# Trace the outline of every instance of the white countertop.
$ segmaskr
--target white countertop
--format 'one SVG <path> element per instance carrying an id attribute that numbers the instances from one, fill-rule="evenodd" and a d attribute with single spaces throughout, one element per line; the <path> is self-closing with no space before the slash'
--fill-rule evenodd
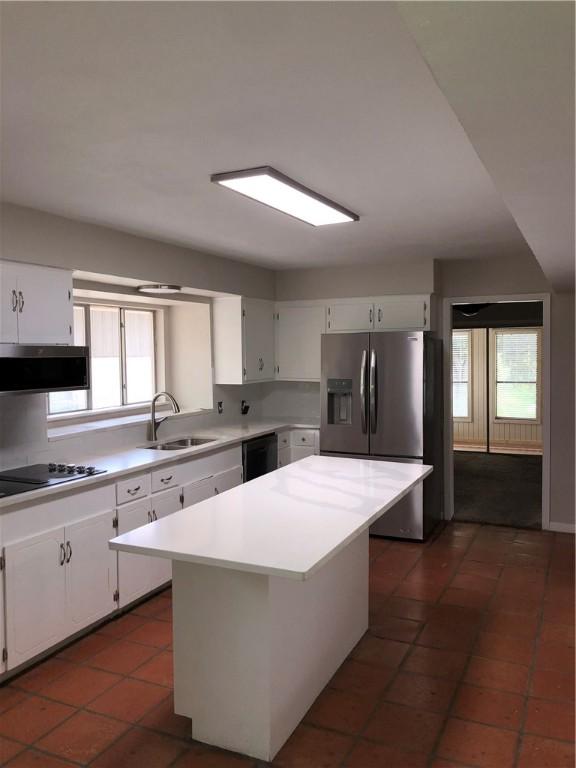
<path id="1" fill-rule="evenodd" d="M 160 434 L 159 440 L 174 440 L 191 434 L 196 437 L 213 437 L 217 439 L 212 442 L 182 450 L 170 451 L 153 450 L 143 447 L 136 447 L 105 454 L 75 457 L 75 464 L 94 465 L 107 472 L 101 474 L 47 487 L 43 487 L 20 494 L 0 498 L 0 510 L 7 507 L 24 506 L 28 503 L 59 494 L 76 492 L 93 487 L 135 472 L 150 470 L 156 467 L 190 459 L 240 444 L 245 440 L 270 433 L 296 428 L 318 428 L 318 425 L 278 420 L 259 421 L 200 428 L 188 428 L 187 434 L 163 436 Z"/>
<path id="2" fill-rule="evenodd" d="M 424 465 L 318 456 L 311 456 L 277 470 L 112 540 L 110 544 L 112 549 L 216 566 L 238 570 L 301 579 L 306 579 L 370 525 L 431 472 L 433 467 Z"/>

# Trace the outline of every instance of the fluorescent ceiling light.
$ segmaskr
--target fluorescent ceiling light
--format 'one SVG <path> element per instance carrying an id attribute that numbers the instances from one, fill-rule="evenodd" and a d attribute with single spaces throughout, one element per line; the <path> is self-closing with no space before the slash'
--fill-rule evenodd
<path id="1" fill-rule="evenodd" d="M 179 286 L 166 284 L 145 284 L 137 287 L 138 292 L 148 294 L 152 294 L 156 295 L 180 293 L 183 289 Z"/>
<path id="2" fill-rule="evenodd" d="M 212 174 L 211 180 L 246 196 L 314 226 L 318 226 L 355 221 L 359 221 L 359 216 L 319 194 L 309 189 L 272 168 L 267 166 L 227 173 Z"/>

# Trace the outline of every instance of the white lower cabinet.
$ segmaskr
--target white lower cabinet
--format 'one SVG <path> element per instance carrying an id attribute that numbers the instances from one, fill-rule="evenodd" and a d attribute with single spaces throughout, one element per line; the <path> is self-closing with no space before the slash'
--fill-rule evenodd
<path id="1" fill-rule="evenodd" d="M 288 465 L 291 461 L 291 450 L 290 446 L 288 446 L 278 450 L 278 468 Z"/>
<path id="2" fill-rule="evenodd" d="M 116 608 L 114 594 L 117 588 L 116 554 L 109 549 L 108 542 L 116 534 L 113 527 L 114 511 L 106 511 L 66 527 L 66 574 L 67 584 L 66 593 L 68 624 L 68 633 L 74 633 L 112 612 Z"/>
<path id="3" fill-rule="evenodd" d="M 115 606 L 116 575 L 115 558 L 108 548 L 108 541 L 114 535 L 112 510 L 95 515 L 66 527 L 58 527 L 7 545 L 4 550 L 6 573 L 6 634 L 8 654 L 7 668 L 12 669 L 111 612 Z"/>
<path id="4" fill-rule="evenodd" d="M 213 496 L 214 492 L 213 476 L 201 480 L 188 483 L 182 487 L 182 507 L 186 508 L 197 503 Z"/>
<path id="5" fill-rule="evenodd" d="M 172 514 L 182 508 L 181 497 L 181 488 L 171 490 L 155 494 L 151 499 L 151 511 L 152 521 L 159 520 Z M 150 590 L 154 589 L 171 580 L 172 576 L 172 564 L 171 560 L 164 558 L 153 557 L 150 570 L 149 585 Z"/>
<path id="6" fill-rule="evenodd" d="M 119 607 L 122 608 L 145 594 L 150 590 L 149 583 L 149 576 L 153 558 L 145 555 L 130 554 L 123 552 L 118 552 L 118 577 Z M 151 522 L 151 499 L 147 498 L 140 501 L 133 502 L 119 507 L 117 511 L 118 523 L 117 535 L 121 535 Z"/>
<path id="7" fill-rule="evenodd" d="M 243 471 L 241 466 L 237 466 L 219 473 L 214 476 L 213 481 L 214 495 L 222 493 L 243 483 Z"/>
<path id="8" fill-rule="evenodd" d="M 291 461 L 294 462 L 307 457 L 315 454 L 315 448 L 308 446 L 302 446 L 299 445 L 291 447 Z"/>
<path id="9" fill-rule="evenodd" d="M 6 636 L 8 653 L 7 668 L 12 669 L 62 640 L 67 634 L 65 615 L 66 591 L 65 550 L 65 527 L 59 527 L 6 546 L 5 555 L 6 579 L 5 583 L 7 632 Z"/>

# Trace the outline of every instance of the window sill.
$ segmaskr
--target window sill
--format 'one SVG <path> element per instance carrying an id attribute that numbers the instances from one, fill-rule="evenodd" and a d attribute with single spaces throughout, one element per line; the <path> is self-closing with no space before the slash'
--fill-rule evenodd
<path id="1" fill-rule="evenodd" d="M 102 411 L 98 412 L 100 417 L 91 417 L 82 419 L 76 414 L 70 414 L 68 419 L 64 419 L 59 416 L 48 417 L 49 421 L 48 430 L 48 442 L 66 439 L 89 432 L 91 433 L 116 430 L 130 426 L 147 423 L 150 418 L 149 408 L 144 411 L 140 407 L 139 411 L 127 413 L 128 407 L 122 410 L 122 415 L 118 415 L 118 410 L 111 411 L 104 416 Z M 189 417 L 188 416 L 211 413 L 209 409 L 199 409 L 182 411 L 174 415 L 168 408 L 156 410 L 160 414 L 169 414 L 171 420 Z"/>

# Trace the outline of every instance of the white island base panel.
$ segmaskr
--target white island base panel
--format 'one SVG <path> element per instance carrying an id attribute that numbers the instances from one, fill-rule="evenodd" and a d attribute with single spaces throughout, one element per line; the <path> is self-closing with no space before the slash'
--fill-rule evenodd
<path id="1" fill-rule="evenodd" d="M 368 530 L 365 530 L 307 580 L 297 580 L 182 561 L 173 561 L 174 680 L 175 712 L 192 718 L 192 735 L 194 739 L 267 761 L 273 759 L 337 669 L 368 628 Z"/>

